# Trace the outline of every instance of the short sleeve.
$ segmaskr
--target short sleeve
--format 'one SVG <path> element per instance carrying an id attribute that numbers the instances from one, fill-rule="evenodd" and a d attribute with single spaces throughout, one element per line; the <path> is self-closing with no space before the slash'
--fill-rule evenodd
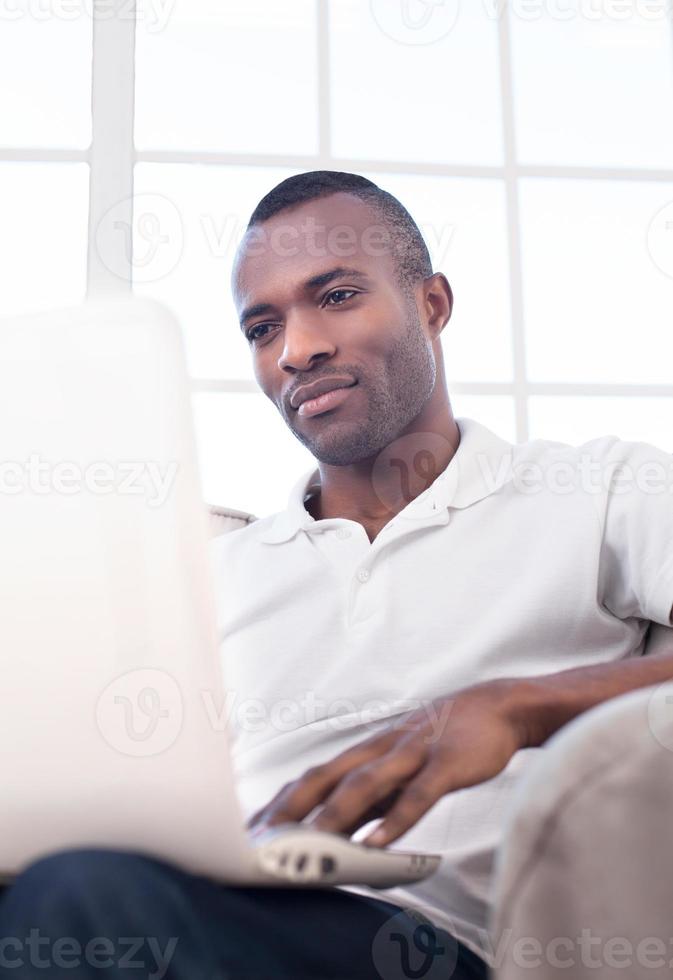
<path id="1" fill-rule="evenodd" d="M 603 448 L 595 457 L 599 463 L 602 492 L 595 496 L 601 510 L 602 534 L 599 562 L 599 598 L 606 608 L 621 619 L 636 617 L 656 622 L 666 626 L 673 625 L 671 610 L 673 603 L 673 455 L 649 443 L 625 441 L 611 437 L 600 444 Z"/>

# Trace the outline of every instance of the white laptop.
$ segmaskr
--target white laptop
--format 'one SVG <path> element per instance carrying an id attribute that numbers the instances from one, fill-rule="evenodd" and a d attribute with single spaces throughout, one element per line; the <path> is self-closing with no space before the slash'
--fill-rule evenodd
<path id="1" fill-rule="evenodd" d="M 270 829 L 258 837 L 248 834 L 236 793 L 223 714 L 225 678 L 221 678 L 208 550 L 207 514 L 199 483 L 188 380 L 178 323 L 161 306 L 143 300 L 118 300 L 69 310 L 0 320 L 0 671 L 0 768 L 3 800 L 0 809 L 0 876 L 8 881 L 31 861 L 57 849 L 88 846 L 140 851 L 226 883 L 270 886 L 360 884 L 383 888 L 422 879 L 437 870 L 439 855 L 372 848 L 298 823 Z"/>

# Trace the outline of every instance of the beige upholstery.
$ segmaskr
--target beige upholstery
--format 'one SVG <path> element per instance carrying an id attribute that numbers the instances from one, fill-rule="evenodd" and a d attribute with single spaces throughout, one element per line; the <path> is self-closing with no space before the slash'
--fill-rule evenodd
<path id="1" fill-rule="evenodd" d="M 213 505 L 208 506 L 211 534 L 213 537 L 244 527 L 257 519 L 255 515 L 230 508 Z"/>
<path id="2" fill-rule="evenodd" d="M 673 701 L 673 682 L 632 691 L 598 705 L 558 731 L 519 786 L 506 819 L 503 844 L 498 853 L 493 888 L 492 942 L 498 954 L 493 975 L 497 980 L 551 979 L 563 976 L 578 980 L 606 980 L 615 976 L 671 979 L 670 909 L 673 902 L 673 857 L 669 843 L 673 808 L 673 716 L 665 704 Z M 645 654 L 673 652 L 673 629 L 652 623 Z M 591 939 L 591 949 L 580 946 L 580 938 Z"/>
<path id="3" fill-rule="evenodd" d="M 666 703 L 673 701 L 673 683 L 635 690 L 600 704 L 564 727 L 552 738 L 520 786 L 506 819 L 504 842 L 499 852 L 494 884 L 493 948 L 498 950 L 494 976 L 499 980 L 570 978 L 574 980 L 607 980 L 616 976 L 671 980 L 671 907 L 673 903 L 673 851 L 670 846 L 670 831 L 673 814 L 673 716 Z"/>

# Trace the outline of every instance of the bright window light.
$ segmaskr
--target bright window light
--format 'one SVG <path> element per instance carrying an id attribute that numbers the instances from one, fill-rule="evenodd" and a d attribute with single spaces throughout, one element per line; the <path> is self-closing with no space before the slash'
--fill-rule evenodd
<path id="1" fill-rule="evenodd" d="M 666 219 L 657 217 L 673 200 L 673 183 L 602 180 L 557 180 L 531 178 L 522 182 L 521 199 L 525 316 L 529 382 L 640 383 L 670 383 L 673 358 L 673 331 L 670 324 L 673 299 L 673 226 L 666 232 Z"/>
<path id="2" fill-rule="evenodd" d="M 497 23 L 483 16 L 480 3 L 458 3 L 434 4 L 434 18 L 426 30 L 420 28 L 421 19 L 409 3 L 392 3 L 388 0 L 339 0 L 330 4 L 332 150 L 336 156 L 456 164 L 500 164 L 503 160 L 501 111 L 499 87 Z M 415 4 L 423 17 L 429 5 Z"/>
<path id="3" fill-rule="evenodd" d="M 673 36 L 669 3 L 590 3 L 583 0 L 558 3 L 513 3 L 510 17 L 518 152 L 520 162 L 537 164 L 630 167 L 670 167 L 673 160 L 673 127 L 670 123 L 670 108 L 673 101 Z"/>
<path id="4" fill-rule="evenodd" d="M 311 0 L 226 0 L 178 0 L 173 4 L 145 5 L 145 10 L 166 7 L 166 23 L 148 16 L 139 19 L 136 52 L 136 143 L 138 147 L 186 150 L 221 150 L 251 153 L 313 153 L 317 151 L 317 59 L 315 14 L 316 4 Z"/>
<path id="5" fill-rule="evenodd" d="M 60 306 L 76 305 L 84 300 L 86 288 L 87 215 L 88 207 L 88 168 L 85 164 L 13 163 L 0 163 L 0 267 L 2 271 L 2 289 L 0 293 L 0 314 L 10 314 L 38 311 Z"/>
<path id="6" fill-rule="evenodd" d="M 512 350 L 506 219 L 504 188 L 502 180 L 415 176 L 363 172 L 366 176 L 396 196 L 413 216 L 422 233 L 430 252 L 434 271 L 445 272 L 455 297 L 453 314 L 441 335 L 448 380 L 459 382 L 500 382 L 512 380 Z"/>
<path id="7" fill-rule="evenodd" d="M 534 396 L 530 400 L 531 438 L 545 438 L 577 445 L 601 435 L 613 434 L 623 439 L 647 442 L 673 454 L 673 398 L 650 396 L 646 397 L 630 396 L 621 398 L 597 396 Z"/>
<path id="8" fill-rule="evenodd" d="M 0 89 L 2 100 L 0 143 L 1 147 L 85 149 L 91 139 L 92 20 L 85 4 L 71 3 L 62 5 L 71 12 L 69 16 L 57 17 L 49 13 L 49 3 L 2 3 L 0 13 Z"/>
<path id="9" fill-rule="evenodd" d="M 204 495 L 207 501 L 250 512 L 260 517 L 284 508 L 291 488 L 302 473 L 317 464 L 309 452 L 290 432 L 275 406 L 263 394 L 254 393 L 196 393 L 193 400 Z"/>
<path id="10" fill-rule="evenodd" d="M 138 164 L 135 170 L 135 292 L 162 301 L 175 312 L 184 327 L 190 373 L 197 378 L 253 379 L 250 350 L 240 329 L 231 293 L 230 276 L 236 247 L 258 200 L 274 185 L 295 171 L 279 169 L 159 164 Z M 161 233 L 156 243 L 152 240 L 151 227 L 157 228 Z"/>

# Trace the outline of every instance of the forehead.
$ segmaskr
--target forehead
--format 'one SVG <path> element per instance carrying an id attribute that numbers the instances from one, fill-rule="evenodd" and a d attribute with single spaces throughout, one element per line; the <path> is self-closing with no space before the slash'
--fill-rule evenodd
<path id="1" fill-rule="evenodd" d="M 265 298 L 257 295 L 262 291 L 270 293 L 278 289 L 296 288 L 321 271 L 338 266 L 360 269 L 372 279 L 395 279 L 395 267 L 391 233 L 376 210 L 367 203 L 348 193 L 338 193 L 293 207 L 279 213 L 246 233 L 237 252 L 232 275 L 234 298 L 239 310 L 254 299 Z"/>

